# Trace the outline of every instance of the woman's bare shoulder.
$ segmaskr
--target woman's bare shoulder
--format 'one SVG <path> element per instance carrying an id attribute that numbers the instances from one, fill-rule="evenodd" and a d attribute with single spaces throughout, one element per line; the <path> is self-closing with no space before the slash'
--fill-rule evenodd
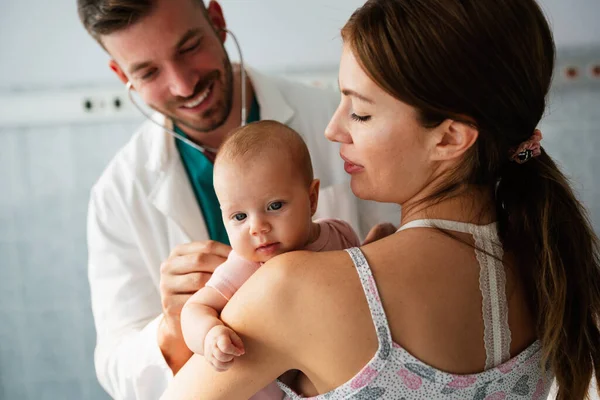
<path id="1" fill-rule="evenodd" d="M 266 263 L 244 284 L 231 300 L 232 304 L 230 308 L 243 300 L 244 303 L 255 304 L 269 307 L 269 311 L 276 311 L 277 307 L 289 307 L 307 290 L 312 291 L 324 285 L 330 284 L 331 280 L 352 272 L 352 262 L 349 256 L 343 251 L 322 252 L 296 251 L 277 256 Z"/>
<path id="2" fill-rule="evenodd" d="M 278 256 L 266 263 L 246 282 L 232 298 L 223 311 L 221 316 L 224 322 L 230 325 L 234 330 L 239 329 L 241 334 L 252 334 L 265 333 L 265 330 L 278 333 L 271 339 L 281 340 L 284 333 L 294 336 L 301 334 L 297 328 L 301 319 L 303 326 L 311 326 L 313 320 L 316 327 L 322 319 L 316 317 L 317 310 L 328 312 L 322 307 L 331 303 L 332 298 L 339 298 L 349 299 L 356 298 L 355 291 L 361 287 L 350 257 L 344 251 L 322 252 L 297 251 Z M 356 275 L 356 279 L 348 278 Z"/>

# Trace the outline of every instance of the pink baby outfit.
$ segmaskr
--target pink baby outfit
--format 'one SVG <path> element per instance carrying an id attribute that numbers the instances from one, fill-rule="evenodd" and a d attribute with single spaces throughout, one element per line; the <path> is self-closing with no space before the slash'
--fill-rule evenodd
<path id="1" fill-rule="evenodd" d="M 261 264 L 248 261 L 233 251 L 231 251 L 228 259 L 215 270 L 211 278 L 206 284 L 207 287 L 211 287 L 216 290 L 228 300 L 232 297 L 235 292 L 245 283 L 250 276 L 260 268 Z M 360 246 L 360 241 L 356 234 L 350 225 L 344 221 L 332 219 L 321 219 L 323 220 L 314 221 L 320 225 L 320 233 L 317 239 L 312 243 L 306 246 L 303 250 L 313 251 L 317 252 L 326 251 L 344 250 L 353 247 Z M 252 397 L 250 400 L 267 400 L 282 399 L 284 394 L 274 381 Z"/>

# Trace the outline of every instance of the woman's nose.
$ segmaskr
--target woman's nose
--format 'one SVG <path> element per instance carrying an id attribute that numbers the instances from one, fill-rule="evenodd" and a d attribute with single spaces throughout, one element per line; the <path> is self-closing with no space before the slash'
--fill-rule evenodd
<path id="1" fill-rule="evenodd" d="M 351 143 L 352 141 L 351 137 L 349 133 L 342 122 L 342 114 L 341 107 L 338 108 L 332 117 L 325 131 L 325 135 L 328 140 L 333 142 L 344 143 Z"/>

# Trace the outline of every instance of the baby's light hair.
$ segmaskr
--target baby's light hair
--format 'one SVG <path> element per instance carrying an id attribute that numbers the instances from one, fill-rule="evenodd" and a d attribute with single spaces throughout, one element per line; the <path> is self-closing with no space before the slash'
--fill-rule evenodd
<path id="1" fill-rule="evenodd" d="M 258 156 L 274 151 L 287 153 L 290 163 L 296 166 L 304 182 L 309 187 L 313 180 L 313 170 L 310 155 L 307 146 L 299 133 L 285 125 L 276 121 L 266 120 L 248 124 L 233 131 L 221 146 L 215 161 L 215 171 L 223 163 L 236 163 L 248 161 Z"/>

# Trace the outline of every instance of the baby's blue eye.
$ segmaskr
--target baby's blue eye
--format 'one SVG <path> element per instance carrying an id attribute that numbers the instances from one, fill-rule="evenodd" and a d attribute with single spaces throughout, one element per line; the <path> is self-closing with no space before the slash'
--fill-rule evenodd
<path id="1" fill-rule="evenodd" d="M 247 215 L 244 213 L 238 213 L 234 215 L 233 218 L 234 219 L 237 221 L 242 221 L 247 218 Z"/>
<path id="2" fill-rule="evenodd" d="M 283 205 L 283 202 L 279 201 L 275 202 L 274 202 L 270 204 L 269 203 L 268 210 L 271 211 L 275 211 L 281 209 Z"/>

